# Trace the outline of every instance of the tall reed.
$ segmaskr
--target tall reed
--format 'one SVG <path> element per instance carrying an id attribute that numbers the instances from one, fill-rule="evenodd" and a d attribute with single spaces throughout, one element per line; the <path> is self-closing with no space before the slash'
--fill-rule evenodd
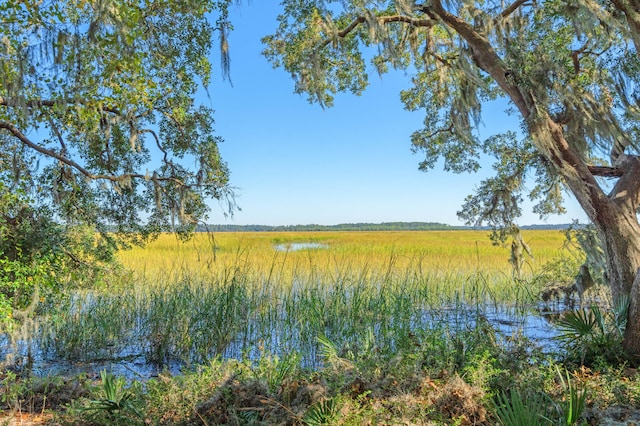
<path id="1" fill-rule="evenodd" d="M 75 293 L 53 311 L 42 336 L 43 345 L 50 353 L 74 359 L 89 360 L 103 357 L 140 356 L 157 365 L 175 361 L 185 364 L 199 363 L 216 356 L 256 359 L 265 354 L 283 355 L 294 352 L 301 354 L 303 365 L 316 366 L 321 360 L 318 354 L 318 339 L 330 340 L 342 356 L 364 356 L 375 340 L 376 351 L 392 353 L 428 337 L 430 330 L 457 329 L 475 325 L 476 313 L 490 306 L 522 304 L 534 300 L 534 292 L 525 292 L 511 277 L 505 255 L 503 264 L 483 264 L 481 256 L 507 253 L 500 248 L 471 246 L 438 237 L 444 247 L 421 246 L 420 238 L 402 233 L 372 233 L 368 234 L 325 233 L 306 237 L 329 244 L 329 249 L 277 252 L 272 245 L 279 241 L 290 241 L 302 235 L 240 235 L 216 237 L 215 246 L 207 248 L 199 240 L 176 246 L 166 236 L 145 251 L 134 251 L 124 254 L 123 261 L 140 272 L 134 285 Z M 462 244 L 458 258 L 453 255 L 456 244 Z M 159 259 L 172 260 L 161 267 L 155 266 Z M 470 238 L 465 234 L 450 234 L 459 239 Z"/>

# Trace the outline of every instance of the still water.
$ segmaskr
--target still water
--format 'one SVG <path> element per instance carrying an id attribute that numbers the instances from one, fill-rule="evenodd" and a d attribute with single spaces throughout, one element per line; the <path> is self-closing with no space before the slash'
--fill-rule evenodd
<path id="1" fill-rule="evenodd" d="M 481 322 L 490 326 L 495 332 L 497 342 L 507 345 L 515 341 L 521 341 L 522 337 L 528 338 L 531 347 L 536 346 L 542 348 L 544 353 L 552 355 L 557 352 L 558 346 L 555 337 L 559 334 L 553 319 L 558 315 L 558 311 L 548 312 L 533 307 L 529 310 L 480 307 L 458 306 L 454 308 L 446 308 L 416 312 L 414 327 L 429 327 L 435 324 L 446 323 L 452 331 L 472 328 Z M 39 376 L 55 375 L 64 376 L 73 376 L 83 373 L 97 377 L 100 371 L 105 369 L 117 375 L 136 380 L 145 380 L 156 376 L 162 372 L 168 372 L 174 375 L 192 367 L 179 362 L 168 361 L 161 365 L 150 363 L 141 349 L 135 344 L 118 350 L 100 359 L 94 359 L 82 362 L 74 362 L 46 354 L 39 348 L 36 339 L 29 342 L 10 342 L 6 336 L 0 336 L 0 359 L 15 357 L 17 367 L 30 368 L 33 373 Z M 258 358 L 261 354 L 257 348 L 245 347 L 240 341 L 236 341 L 224 351 L 223 357 L 230 358 L 253 357 Z M 305 367 L 318 368 L 323 364 L 317 354 L 307 353 Z M 31 365 L 25 367 L 26 359 L 31 359 Z M 277 332 L 272 337 L 277 340 Z"/>
<path id="2" fill-rule="evenodd" d="M 296 251 L 318 249 L 324 249 L 329 248 L 329 245 L 320 243 L 312 242 L 301 242 L 297 243 L 286 243 L 274 245 L 274 249 L 277 251 Z"/>

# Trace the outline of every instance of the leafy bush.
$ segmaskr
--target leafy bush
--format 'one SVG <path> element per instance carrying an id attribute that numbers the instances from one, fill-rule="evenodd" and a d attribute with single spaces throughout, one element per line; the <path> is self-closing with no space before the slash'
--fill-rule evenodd
<path id="1" fill-rule="evenodd" d="M 0 332 L 12 332 L 18 324 L 35 314 L 42 301 L 51 303 L 53 299 L 64 287 L 95 286 L 108 281 L 117 267 L 114 254 L 119 245 L 106 234 L 97 233 L 94 228 L 79 224 L 62 225 L 56 222 L 54 212 L 46 206 L 35 206 L 32 200 L 25 194 L 17 189 L 14 193 L 0 180 Z"/>

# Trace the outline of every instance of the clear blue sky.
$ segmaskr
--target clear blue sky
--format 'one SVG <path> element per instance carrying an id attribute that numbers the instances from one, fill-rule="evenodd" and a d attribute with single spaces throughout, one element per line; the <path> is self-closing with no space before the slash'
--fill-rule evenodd
<path id="1" fill-rule="evenodd" d="M 323 110 L 320 106 L 308 103 L 305 96 L 293 94 L 294 82 L 283 69 L 273 69 L 262 55 L 261 37 L 274 31 L 279 7 L 272 3 L 255 1 L 234 9 L 232 20 L 235 30 L 230 34 L 231 75 L 232 85 L 216 77 L 209 88 L 210 98 L 202 101 L 215 109 L 216 131 L 226 140 L 219 148 L 231 171 L 231 184 L 237 188 L 240 210 L 230 219 L 224 219 L 219 208 L 214 206 L 209 223 L 280 225 L 407 221 L 439 222 L 454 225 L 461 224 L 456 215 L 464 199 L 482 179 L 491 174 L 490 162 L 478 173 L 459 175 L 442 171 L 441 166 L 427 173 L 417 170 L 421 155 L 411 153 L 410 134 L 421 127 L 423 115 L 405 111 L 399 99 L 400 90 L 408 87 L 409 79 L 401 73 L 383 76 L 370 75 L 370 88 L 360 98 L 346 93 L 337 97 L 333 108 Z M 574 218 L 586 221 L 585 216 L 575 202 L 568 201 L 568 215 L 551 217 L 545 222 L 527 211 L 519 224 L 570 222 Z M 509 129 L 509 120 L 501 107 L 484 117 L 487 133 Z M 212 52 L 214 66 L 219 62 L 218 52 Z M 511 118 L 511 130 L 517 130 L 519 124 Z"/>

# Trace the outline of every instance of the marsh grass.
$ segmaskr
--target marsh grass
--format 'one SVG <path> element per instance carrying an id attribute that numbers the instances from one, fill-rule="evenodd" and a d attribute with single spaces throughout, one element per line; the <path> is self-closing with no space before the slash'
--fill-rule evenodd
<path id="1" fill-rule="evenodd" d="M 157 367 L 155 377 L 139 375 L 119 377 L 103 372 L 100 384 L 84 375 L 80 392 L 58 412 L 62 424 L 134 424 L 144 418 L 145 424 L 480 424 L 578 424 L 593 415 L 591 395 L 598 395 L 604 405 L 639 400 L 640 377 L 612 379 L 612 371 L 568 370 L 555 368 L 559 359 L 543 352 L 520 334 L 507 336 L 496 326 L 495 317 L 517 321 L 536 301 L 542 285 L 561 276 L 555 271 L 579 260 L 563 252 L 563 235 L 559 232 L 538 231 L 530 233 L 535 259 L 529 259 L 522 275 L 515 280 L 508 262 L 509 249 L 488 244 L 485 232 L 451 231 L 443 232 L 313 233 L 275 233 L 199 235 L 184 244 L 165 234 L 148 248 L 121 253 L 121 262 L 133 272 L 132 279 L 90 289 L 75 289 L 45 310 L 39 324 L 39 340 L 45 354 L 53 359 L 66 358 L 85 366 L 100 359 L 115 364 L 127 359 Z M 0 401 L 11 399 L 11 406 L 21 405 L 25 391 L 16 376 L 0 380 Z M 274 244 L 318 243 L 326 246 L 301 250 L 276 251 Z"/>
<path id="2" fill-rule="evenodd" d="M 509 248 L 490 244 L 487 231 L 415 231 L 411 232 L 309 232 L 218 233 L 214 235 L 197 234 L 191 241 L 183 242 L 171 235 L 161 235 L 159 239 L 145 248 L 136 248 L 120 254 L 121 260 L 126 267 L 152 280 L 159 276 L 164 277 L 168 274 L 180 275 L 186 271 L 206 275 L 226 268 L 250 265 L 255 273 L 263 277 L 291 274 L 301 270 L 315 269 L 328 273 L 345 269 L 386 271 L 390 274 L 400 273 L 408 271 L 422 275 L 426 272 L 442 271 L 448 274 L 495 273 L 500 272 L 510 277 L 512 271 L 508 260 L 510 255 Z M 551 260 L 555 260 L 564 243 L 564 234 L 559 231 L 530 231 L 524 234 L 533 247 L 534 259 L 529 259 L 524 270 L 529 275 L 536 273 L 540 266 Z M 273 247 L 292 243 L 316 243 L 327 245 L 329 248 L 279 252 Z"/>
<path id="3" fill-rule="evenodd" d="M 526 279 L 514 280 L 509 269 L 507 249 L 489 245 L 483 232 L 445 232 L 313 233 L 309 235 L 297 233 L 218 234 L 214 237 L 197 235 L 193 241 L 182 243 L 165 234 L 145 250 L 137 249 L 121 254 L 125 266 L 138 272 L 132 284 L 75 293 L 50 311 L 42 336 L 42 346 L 50 355 L 83 361 L 143 356 L 150 363 L 161 366 L 173 362 L 188 366 L 205 362 L 214 357 L 258 359 L 268 353 L 279 357 L 292 352 L 299 353 L 304 366 L 320 366 L 318 338 L 326 338 L 334 344 L 343 358 L 357 359 L 373 350 L 389 354 L 408 349 L 422 332 L 442 327 L 457 330 L 474 325 L 479 313 L 487 309 L 526 306 L 537 298 L 537 290 L 529 287 Z M 537 263 L 554 254 L 558 255 L 562 242 L 560 233 L 541 232 L 531 234 L 541 242 L 541 251 L 546 254 L 530 265 L 531 277 L 539 270 Z M 327 244 L 328 248 L 279 252 L 273 245 L 301 241 Z"/>

